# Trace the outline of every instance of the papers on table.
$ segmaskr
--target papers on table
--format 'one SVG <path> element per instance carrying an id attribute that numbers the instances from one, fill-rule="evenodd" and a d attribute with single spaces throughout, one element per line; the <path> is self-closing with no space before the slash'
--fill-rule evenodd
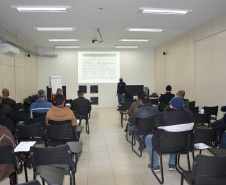
<path id="1" fill-rule="evenodd" d="M 203 143 L 198 143 L 193 146 L 197 149 L 204 149 L 211 148 L 211 147 Z"/>
<path id="2" fill-rule="evenodd" d="M 36 142 L 37 141 L 29 141 L 25 142 L 20 142 L 14 150 L 14 152 L 26 152 L 30 151 L 30 147 L 34 145 Z"/>

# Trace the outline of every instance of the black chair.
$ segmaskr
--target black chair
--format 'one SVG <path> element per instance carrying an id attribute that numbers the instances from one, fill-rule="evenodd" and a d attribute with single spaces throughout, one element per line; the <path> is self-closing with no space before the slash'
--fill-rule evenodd
<path id="1" fill-rule="evenodd" d="M 206 128 L 208 129 L 202 128 L 204 129 L 200 128 L 195 129 L 194 134 L 192 151 L 193 159 L 195 158 L 194 152 L 195 150 L 199 150 L 199 153 L 200 155 L 203 149 L 199 149 L 194 147 L 195 145 L 195 144 L 199 143 L 203 143 L 211 147 L 216 147 L 215 142 L 216 144 L 217 137 L 216 139 L 217 133 L 217 127 L 212 129 Z"/>
<path id="2" fill-rule="evenodd" d="M 162 102 L 160 102 L 158 108 L 160 112 L 164 112 L 163 111 L 169 104 Z"/>
<path id="3" fill-rule="evenodd" d="M 44 113 L 40 113 L 35 112 L 31 113 L 33 114 L 33 118 L 45 118 L 47 113 L 48 112 Z"/>
<path id="4" fill-rule="evenodd" d="M 24 124 L 27 125 L 35 124 L 39 123 L 43 125 L 44 127 L 46 125 L 45 120 L 45 118 L 43 117 L 39 117 L 41 118 L 27 118 L 24 120 Z"/>
<path id="5" fill-rule="evenodd" d="M 80 136 L 81 133 L 84 127 L 82 126 L 78 126 L 78 125 L 75 127 L 72 126 L 74 134 L 74 138 L 77 140 L 79 140 Z M 49 125 L 63 125 L 67 124 L 72 125 L 71 120 L 58 121 L 50 120 L 48 122 Z"/>
<path id="6" fill-rule="evenodd" d="M 152 172 L 159 182 L 161 184 L 165 183 L 164 182 L 163 166 L 162 159 L 162 154 L 187 154 L 187 160 L 189 172 L 191 170 L 190 165 L 189 153 L 191 146 L 192 131 L 176 132 L 169 132 L 162 130 L 158 130 L 161 137 L 159 137 L 160 139 L 158 145 L 157 145 L 153 143 L 152 154 L 152 160 L 151 164 Z M 153 169 L 153 163 L 154 155 L 154 151 L 156 151 L 160 158 L 161 180 L 158 176 L 157 176 Z M 178 160 L 176 156 L 176 162 L 175 167 L 176 165 L 176 170 L 180 173 L 181 173 L 177 167 L 177 164 Z M 152 142 L 154 137 L 153 135 Z M 179 167 L 180 169 L 182 168 L 180 167 Z"/>
<path id="7" fill-rule="evenodd" d="M 150 98 L 150 103 L 153 105 L 158 106 L 159 102 L 159 99 L 157 98 Z"/>
<path id="8" fill-rule="evenodd" d="M 145 137 L 149 134 L 150 134 L 154 133 L 155 127 L 156 129 L 155 124 L 155 116 L 153 116 L 153 117 L 149 119 L 143 118 L 138 119 L 138 130 L 133 132 L 132 133 L 132 140 L 131 147 L 134 152 L 140 157 L 142 157 L 142 150 L 140 149 L 140 153 L 137 153 L 135 149 L 134 151 L 135 140 L 137 140 L 139 144 L 139 149 L 140 147 L 141 149 L 141 144 L 142 138 L 144 142 L 144 137 Z"/>
<path id="9" fill-rule="evenodd" d="M 195 107 L 189 107 L 189 110 L 194 114 L 199 112 L 199 106 Z"/>
<path id="10" fill-rule="evenodd" d="M 70 105 L 72 103 L 72 99 L 67 99 L 66 101 L 65 99 L 65 104 L 69 103 Z"/>
<path id="11" fill-rule="evenodd" d="M 14 168 L 14 172 L 13 172 L 15 175 L 15 184 L 17 184 L 17 173 L 18 175 L 17 167 L 17 163 L 14 151 L 11 145 L 6 145 L 4 146 L 0 146 L 0 165 L 11 164 L 12 164 Z"/>
<path id="12" fill-rule="evenodd" d="M 36 180 L 36 176 L 42 172 L 42 170 L 50 170 L 50 172 L 53 167 L 61 168 L 65 169 L 65 174 L 70 175 L 70 185 L 75 185 L 75 173 L 72 158 L 72 154 L 70 149 L 68 145 L 62 145 L 64 146 L 45 148 L 31 147 L 30 150 L 31 157 L 32 161 L 34 180 Z"/>
<path id="13" fill-rule="evenodd" d="M 182 171 L 181 178 L 181 185 L 183 185 L 184 180 L 185 178 L 187 182 L 192 185 L 225 185 L 226 183 L 226 157 L 207 156 L 203 155 L 197 155 L 194 162 L 192 171 Z"/>
<path id="14" fill-rule="evenodd" d="M 69 124 L 66 124 L 62 125 L 47 125 L 46 128 L 46 134 L 47 142 L 46 142 L 48 147 L 51 146 L 63 145 L 70 141 L 75 141 L 75 139 L 73 135 L 73 129 L 71 125 Z"/>
<path id="15" fill-rule="evenodd" d="M 23 110 L 21 111 L 15 111 L 16 118 L 15 118 L 17 122 L 23 121 L 27 118 L 29 118 L 29 114 L 28 114 L 27 110 Z"/>
<path id="16" fill-rule="evenodd" d="M 86 120 L 85 121 L 86 127 L 86 131 L 89 135 L 90 130 L 89 129 L 89 119 L 88 121 L 89 117 L 89 107 L 87 106 L 76 106 L 75 110 L 73 110 L 73 111 L 75 115 L 77 120 L 78 118 L 79 122 L 79 127 L 81 124 L 82 119 Z"/>
<path id="17" fill-rule="evenodd" d="M 226 149 L 218 148 L 208 148 L 209 151 L 215 156 L 222 157 L 226 156 Z"/>
<path id="18" fill-rule="evenodd" d="M 195 101 L 190 101 L 189 104 L 189 108 L 195 107 Z"/>
<path id="19" fill-rule="evenodd" d="M 126 122 L 127 118 L 127 111 L 130 107 L 132 103 L 132 101 L 126 101 L 126 102 L 121 104 L 120 110 L 121 120 L 121 127 L 123 127 L 123 120 L 125 120 Z"/>
<path id="20" fill-rule="evenodd" d="M 39 181 L 37 180 L 32 180 L 34 181 L 25 182 L 27 183 L 17 184 L 20 185 L 41 185 Z"/>
<path id="21" fill-rule="evenodd" d="M 209 113 L 211 116 L 211 120 L 217 120 L 218 108 L 218 106 L 209 107 L 205 106 L 204 107 L 204 113 Z"/>
<path id="22" fill-rule="evenodd" d="M 19 110 L 23 110 L 23 106 L 21 102 L 20 103 L 16 103 L 19 109 Z"/>
<path id="23" fill-rule="evenodd" d="M 202 128 L 205 127 L 209 127 L 210 125 L 210 114 L 208 113 L 201 114 L 197 113 L 194 113 L 194 127 L 197 128 L 195 127 L 199 127 L 201 126 Z M 206 122 L 207 126 L 205 124 Z M 201 122 L 201 125 L 200 124 Z"/>
<path id="24" fill-rule="evenodd" d="M 6 118 L 1 118 L 0 121 L 0 125 L 5 126 L 9 131 L 10 129 L 10 131 L 12 134 L 13 136 L 15 133 L 15 124 L 13 119 L 8 117 Z"/>

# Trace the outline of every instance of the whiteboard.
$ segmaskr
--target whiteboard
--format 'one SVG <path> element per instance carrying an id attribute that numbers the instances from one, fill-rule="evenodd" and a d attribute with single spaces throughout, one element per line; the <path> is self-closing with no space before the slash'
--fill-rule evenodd
<path id="1" fill-rule="evenodd" d="M 52 93 L 55 94 L 58 88 L 61 88 L 62 90 L 61 76 L 49 76 L 49 88 L 52 88 Z"/>

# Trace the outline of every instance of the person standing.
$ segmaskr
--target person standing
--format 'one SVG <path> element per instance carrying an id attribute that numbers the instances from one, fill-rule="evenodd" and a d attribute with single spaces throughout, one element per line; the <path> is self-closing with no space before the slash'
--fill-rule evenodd
<path id="1" fill-rule="evenodd" d="M 123 82 L 123 78 L 121 76 L 119 79 L 119 82 L 117 86 L 117 91 L 116 96 L 118 96 L 118 103 L 120 104 L 125 102 L 125 96 L 126 88 L 126 84 L 127 83 Z"/>

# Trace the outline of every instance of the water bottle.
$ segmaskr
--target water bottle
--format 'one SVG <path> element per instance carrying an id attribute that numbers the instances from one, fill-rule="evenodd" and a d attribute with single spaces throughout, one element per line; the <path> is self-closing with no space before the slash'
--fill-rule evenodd
<path id="1" fill-rule="evenodd" d="M 201 114 L 204 114 L 204 107 L 202 107 L 201 110 Z"/>

